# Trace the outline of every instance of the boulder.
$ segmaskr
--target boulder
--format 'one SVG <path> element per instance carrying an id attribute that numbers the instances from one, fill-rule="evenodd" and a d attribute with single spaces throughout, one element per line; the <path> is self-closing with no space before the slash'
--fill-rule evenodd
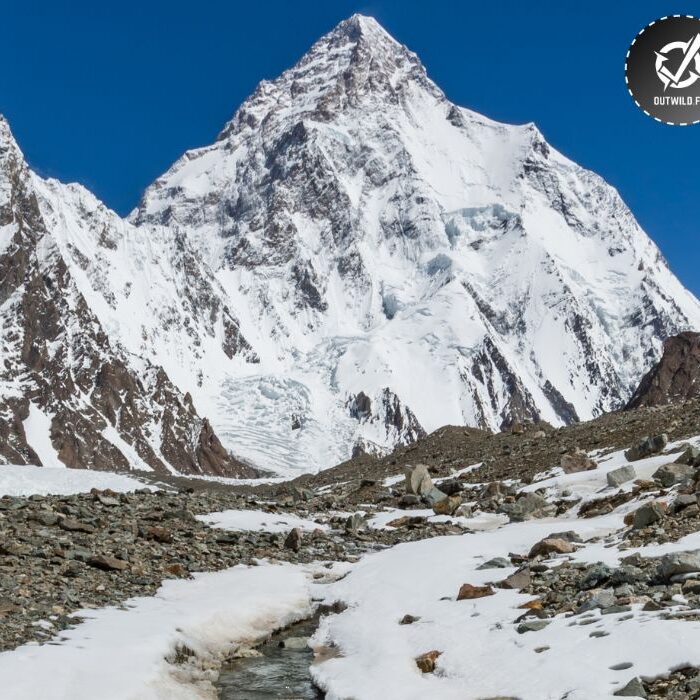
<path id="1" fill-rule="evenodd" d="M 91 525 L 80 521 L 71 517 L 67 517 L 59 520 L 59 527 L 67 531 L 81 532 L 89 534 L 95 532 L 95 528 Z"/>
<path id="2" fill-rule="evenodd" d="M 531 577 L 530 568 L 526 566 L 518 570 L 497 584 L 499 588 L 511 590 L 521 590 L 528 587 L 531 583 Z"/>
<path id="3" fill-rule="evenodd" d="M 437 658 L 443 653 L 437 650 L 432 650 L 421 655 L 415 658 L 416 665 L 422 673 L 430 673 L 434 672 L 436 665 Z"/>
<path id="4" fill-rule="evenodd" d="M 665 448 L 668 443 L 668 437 L 665 433 L 656 436 L 648 437 L 644 439 L 629 449 L 625 453 L 625 458 L 629 461 L 635 461 L 649 457 L 659 453 Z"/>
<path id="5" fill-rule="evenodd" d="M 148 538 L 160 543 L 173 543 L 173 537 L 172 533 L 168 528 L 160 526 L 153 526 L 146 528 L 145 535 Z"/>
<path id="6" fill-rule="evenodd" d="M 598 562 L 591 565 L 587 568 L 585 573 L 578 582 L 577 586 L 579 590 L 586 590 L 599 587 L 603 583 L 608 582 L 615 571 L 602 562 Z"/>
<path id="7" fill-rule="evenodd" d="M 430 507 L 434 506 L 441 501 L 447 499 L 447 495 L 438 488 L 433 486 L 427 493 L 423 494 L 422 498 L 425 503 Z"/>
<path id="8" fill-rule="evenodd" d="M 497 557 L 489 560 L 483 563 L 477 567 L 477 570 L 484 570 L 500 568 L 509 568 L 511 565 L 511 561 L 503 557 Z"/>
<path id="9" fill-rule="evenodd" d="M 410 614 L 406 614 L 400 619 L 399 624 L 402 625 L 407 625 L 415 623 L 421 619 L 419 616 L 415 616 Z"/>
<path id="10" fill-rule="evenodd" d="M 596 609 L 605 609 L 615 604 L 615 595 L 612 589 L 607 588 L 605 589 L 593 589 L 580 594 L 578 599 L 580 603 L 576 611 L 577 613 L 581 613 Z"/>
<path id="11" fill-rule="evenodd" d="M 407 494 L 413 494 L 417 496 L 425 496 L 430 490 L 434 488 L 433 482 L 429 474 L 427 465 L 419 464 L 414 467 L 408 465 L 405 470 L 405 489 Z"/>
<path id="12" fill-rule="evenodd" d="M 464 489 L 463 483 L 456 479 L 447 479 L 449 480 L 444 480 L 439 483 L 439 489 L 448 496 L 453 496 L 461 493 Z"/>
<path id="13" fill-rule="evenodd" d="M 516 629 L 519 634 L 523 634 L 529 632 L 533 632 L 542 630 L 550 624 L 550 620 L 530 620 L 520 623 Z"/>
<path id="14" fill-rule="evenodd" d="M 565 531 L 553 533 L 548 534 L 546 539 L 560 539 L 575 543 L 582 543 L 583 541 L 580 535 L 574 531 L 570 530 L 569 531 Z"/>
<path id="15" fill-rule="evenodd" d="M 564 539 L 552 538 L 546 538 L 534 544 L 529 553 L 529 557 L 533 558 L 538 556 L 542 556 L 546 557 L 552 554 L 566 554 L 574 552 L 575 548 L 574 544 Z"/>
<path id="16" fill-rule="evenodd" d="M 633 466 L 629 465 L 626 465 L 608 472 L 607 477 L 606 476 L 608 485 L 612 487 L 617 487 L 636 478 L 636 472 Z"/>
<path id="17" fill-rule="evenodd" d="M 280 642 L 280 646 L 285 649 L 295 651 L 303 651 L 309 648 L 309 637 L 288 637 Z"/>
<path id="18" fill-rule="evenodd" d="M 662 466 L 653 473 L 652 477 L 660 482 L 663 486 L 667 488 L 675 484 L 691 480 L 695 473 L 695 467 L 679 463 L 671 463 Z"/>
<path id="19" fill-rule="evenodd" d="M 301 546 L 302 534 L 300 528 L 293 528 L 289 533 L 286 538 L 284 542 L 284 547 L 291 550 L 295 552 L 299 551 Z"/>
<path id="20" fill-rule="evenodd" d="M 643 505 L 633 513 L 632 525 L 634 529 L 640 529 L 648 526 L 663 519 L 665 514 L 665 510 L 659 502 L 652 501 Z"/>
<path id="21" fill-rule="evenodd" d="M 420 497 L 414 494 L 405 494 L 400 497 L 398 504 L 400 508 L 414 508 L 420 506 L 421 502 Z"/>
<path id="22" fill-rule="evenodd" d="M 511 522 L 521 522 L 532 519 L 548 517 L 552 516 L 556 514 L 556 507 L 548 502 L 545 498 L 535 493 L 527 493 L 522 495 L 515 503 L 505 503 L 500 506 L 499 511 L 507 514 Z"/>
<path id="23" fill-rule="evenodd" d="M 679 464 L 683 464 L 691 466 L 700 466 L 700 449 L 690 445 L 676 458 L 675 463 Z"/>
<path id="24" fill-rule="evenodd" d="M 660 576 L 664 579 L 667 580 L 676 575 L 682 574 L 686 574 L 700 571 L 700 550 L 692 550 L 694 551 L 676 552 L 667 554 L 661 557 L 658 568 Z"/>
<path id="25" fill-rule="evenodd" d="M 568 474 L 596 469 L 597 465 L 595 461 L 588 456 L 584 451 L 578 450 L 570 453 L 566 453 L 561 456 L 560 465 L 564 472 Z"/>
<path id="26" fill-rule="evenodd" d="M 647 698 L 648 697 L 642 681 L 637 676 L 629 681 L 626 685 L 613 693 L 614 696 L 627 697 Z"/>
<path id="27" fill-rule="evenodd" d="M 474 586 L 465 582 L 460 588 L 457 597 L 457 601 L 476 599 L 493 595 L 496 593 L 490 585 L 480 586 Z"/>
<path id="28" fill-rule="evenodd" d="M 462 501 L 459 496 L 447 496 L 433 505 L 433 512 L 437 515 L 453 515 L 461 505 Z"/>
<path id="29" fill-rule="evenodd" d="M 122 571 L 128 568 L 128 562 L 110 556 L 102 555 L 96 555 L 89 558 L 87 562 L 90 566 L 106 571 Z"/>

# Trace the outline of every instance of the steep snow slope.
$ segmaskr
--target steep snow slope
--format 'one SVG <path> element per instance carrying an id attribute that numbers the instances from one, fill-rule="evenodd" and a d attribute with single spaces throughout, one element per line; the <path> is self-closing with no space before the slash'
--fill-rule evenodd
<path id="1" fill-rule="evenodd" d="M 247 476 L 252 470 L 234 460 L 221 445 L 208 421 L 198 415 L 189 396 L 176 388 L 151 352 L 136 354 L 128 342 L 137 317 L 148 318 L 150 296 L 158 300 L 158 267 L 150 259 L 146 231 L 139 232 L 140 248 L 135 245 L 112 269 L 107 263 L 110 252 L 128 244 L 127 228 L 101 206 L 102 219 L 90 218 L 97 202 L 81 188 L 44 180 L 29 170 L 5 120 L 0 117 L 0 344 L 3 362 L 0 366 L 0 462 L 23 463 L 108 470 L 142 469 Z M 121 296 L 129 299 L 128 306 L 119 307 L 117 289 L 122 283 Z M 123 328 L 112 322 L 122 314 Z M 169 250 L 177 242 L 168 237 Z M 199 313 L 207 311 L 207 306 L 199 304 Z M 136 293 L 127 292 L 135 281 Z M 89 232 L 95 240 L 82 239 Z M 103 306 L 116 312 L 107 315 Z M 117 233 L 125 239 L 117 244 Z M 167 328 L 167 316 L 160 321 Z M 197 342 L 205 340 L 200 331 Z"/>
<path id="2" fill-rule="evenodd" d="M 507 126 L 453 105 L 427 76 L 416 56 L 389 36 L 374 20 L 357 15 L 340 24 L 276 81 L 263 81 L 211 146 L 188 152 L 148 189 L 130 221 L 139 228 L 166 226 L 172 238 L 192 247 L 215 276 L 225 301 L 259 363 L 239 359 L 214 366 L 173 357 L 162 360 L 235 452 L 271 469 L 314 470 L 349 456 L 353 446 L 381 450 L 447 423 L 499 427 L 521 418 L 538 417 L 556 424 L 590 417 L 623 404 L 646 368 L 659 356 L 662 339 L 683 329 L 700 327 L 700 304 L 680 284 L 613 188 L 551 148 L 534 125 Z"/>

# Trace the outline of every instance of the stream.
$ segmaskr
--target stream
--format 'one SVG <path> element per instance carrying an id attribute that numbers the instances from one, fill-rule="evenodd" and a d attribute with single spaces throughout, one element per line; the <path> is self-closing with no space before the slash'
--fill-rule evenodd
<path id="1" fill-rule="evenodd" d="M 323 700 L 324 694 L 313 685 L 309 669 L 314 659 L 314 652 L 299 638 L 309 638 L 318 627 L 318 616 L 295 624 L 286 629 L 272 635 L 270 639 L 257 648 L 263 655 L 254 657 L 234 659 L 223 667 L 216 685 L 222 700 L 269 700 L 273 699 L 300 700 Z M 287 642 L 291 648 L 285 648 L 285 640 L 294 640 Z"/>

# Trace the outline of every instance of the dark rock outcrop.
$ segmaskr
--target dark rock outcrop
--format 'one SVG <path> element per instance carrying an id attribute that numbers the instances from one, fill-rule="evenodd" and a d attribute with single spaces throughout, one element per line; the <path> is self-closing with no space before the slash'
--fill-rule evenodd
<path id="1" fill-rule="evenodd" d="M 667 339 L 664 343 L 662 358 L 643 378 L 626 407 L 627 409 L 681 402 L 694 398 L 700 397 L 700 333 L 687 331 Z"/>

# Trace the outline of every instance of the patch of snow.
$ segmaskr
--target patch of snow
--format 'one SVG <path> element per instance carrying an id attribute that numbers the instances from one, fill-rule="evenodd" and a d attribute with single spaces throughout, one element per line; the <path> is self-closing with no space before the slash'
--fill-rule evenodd
<path id="1" fill-rule="evenodd" d="M 155 488 L 129 476 L 109 472 L 74 469 L 43 467 L 28 465 L 0 465 L 0 495 L 17 496 L 42 495 L 66 495 L 89 492 L 93 487 L 101 490 L 108 489 L 118 492 L 126 492 L 142 489 L 158 490 Z"/>
<path id="2" fill-rule="evenodd" d="M 44 467 L 59 468 L 65 468 L 65 464 L 59 459 L 56 451 L 51 442 L 50 436 L 51 424 L 51 417 L 46 414 L 34 403 L 30 402 L 28 415 L 23 424 L 28 444 L 36 453 Z"/>
<path id="3" fill-rule="evenodd" d="M 298 528 L 302 530 L 311 531 L 318 529 L 324 530 L 329 529 L 327 525 L 319 524 L 309 520 L 303 519 L 291 514 L 271 513 L 259 510 L 228 510 L 220 512 L 197 516 L 197 519 L 213 527 L 228 530 L 258 531 L 275 532 L 279 533 L 288 531 L 293 528 Z"/>
<path id="4" fill-rule="evenodd" d="M 0 654 L 0 674 L 4 697 L 14 700 L 95 700 L 210 700 L 213 690 L 208 682 L 192 683 L 193 678 L 186 670 L 171 663 L 179 646 L 187 646 L 205 663 L 220 661 L 225 653 L 236 645 L 257 641 L 275 629 L 310 615 L 309 577 L 301 567 L 263 564 L 255 567 L 236 567 L 219 572 L 195 574 L 193 580 L 166 580 L 155 596 L 130 599 L 123 609 L 113 607 L 97 610 L 83 610 L 75 613 L 86 620 L 74 628 L 61 632 L 60 643 L 24 646 Z"/>

